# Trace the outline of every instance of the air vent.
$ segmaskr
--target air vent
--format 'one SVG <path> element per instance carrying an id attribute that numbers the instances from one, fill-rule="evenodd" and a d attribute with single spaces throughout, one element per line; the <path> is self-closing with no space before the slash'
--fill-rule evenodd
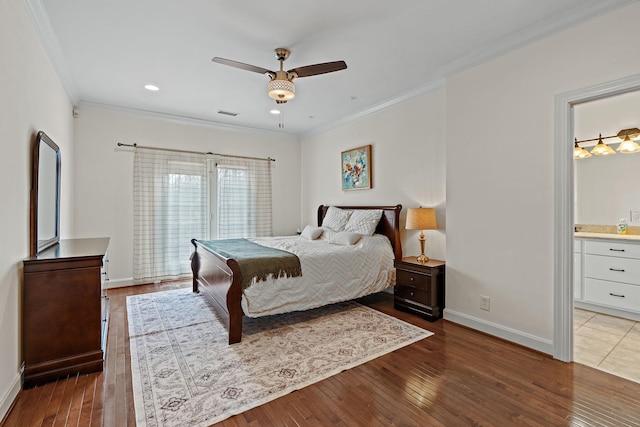
<path id="1" fill-rule="evenodd" d="M 239 113 L 230 112 L 230 111 L 219 110 L 218 113 L 219 114 L 231 116 L 236 117 Z"/>

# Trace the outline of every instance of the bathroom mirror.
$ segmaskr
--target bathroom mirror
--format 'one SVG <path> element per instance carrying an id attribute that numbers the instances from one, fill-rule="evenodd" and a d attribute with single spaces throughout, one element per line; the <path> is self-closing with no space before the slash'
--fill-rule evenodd
<path id="1" fill-rule="evenodd" d="M 30 206 L 30 251 L 32 256 L 58 243 L 60 235 L 60 187 L 61 165 L 59 147 L 43 131 L 37 133 L 32 156 L 32 182 Z"/>

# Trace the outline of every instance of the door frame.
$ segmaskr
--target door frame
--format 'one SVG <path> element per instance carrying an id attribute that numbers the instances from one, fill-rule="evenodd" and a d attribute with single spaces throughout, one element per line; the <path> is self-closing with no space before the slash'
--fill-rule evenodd
<path id="1" fill-rule="evenodd" d="M 574 105 L 640 90 L 640 74 L 592 86 L 555 96 L 554 169 L 554 285 L 554 358 L 567 362 L 573 361 L 573 274 L 574 180 L 573 163 L 574 117 Z"/>

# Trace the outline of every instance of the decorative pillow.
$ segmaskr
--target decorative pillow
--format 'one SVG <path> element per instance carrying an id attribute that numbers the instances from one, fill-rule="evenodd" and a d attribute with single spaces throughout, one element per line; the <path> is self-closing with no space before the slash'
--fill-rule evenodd
<path id="1" fill-rule="evenodd" d="M 373 235 L 382 215 L 382 210 L 354 210 L 351 215 L 345 227 L 344 231 L 354 232 L 369 236 Z"/>
<path id="2" fill-rule="evenodd" d="M 304 229 L 301 234 L 301 238 L 302 237 L 309 240 L 315 240 L 319 238 L 322 234 L 324 230 L 320 227 L 315 227 L 311 225 L 307 225 Z"/>
<path id="3" fill-rule="evenodd" d="M 330 243 L 338 245 L 342 245 L 347 246 L 356 244 L 362 237 L 362 235 L 358 233 L 343 231 L 337 233 L 333 236 L 329 242 Z"/>
<path id="4" fill-rule="evenodd" d="M 323 232 L 320 237 L 321 240 L 330 241 L 337 233 L 337 232 L 329 228 L 322 227 L 323 231 Z"/>
<path id="5" fill-rule="evenodd" d="M 335 231 L 343 231 L 345 226 L 347 223 L 352 212 L 352 211 L 345 210 L 332 206 L 330 206 L 327 211 L 322 223 L 323 227 L 329 228 Z"/>

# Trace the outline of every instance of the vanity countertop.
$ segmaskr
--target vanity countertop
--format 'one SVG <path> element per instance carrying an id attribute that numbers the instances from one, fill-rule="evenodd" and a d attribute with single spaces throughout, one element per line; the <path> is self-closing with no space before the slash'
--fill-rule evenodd
<path id="1" fill-rule="evenodd" d="M 636 234 L 616 234 L 608 233 L 586 232 L 575 232 L 574 235 L 575 238 L 585 238 L 608 239 L 621 240 L 636 241 L 640 241 L 640 235 Z"/>

